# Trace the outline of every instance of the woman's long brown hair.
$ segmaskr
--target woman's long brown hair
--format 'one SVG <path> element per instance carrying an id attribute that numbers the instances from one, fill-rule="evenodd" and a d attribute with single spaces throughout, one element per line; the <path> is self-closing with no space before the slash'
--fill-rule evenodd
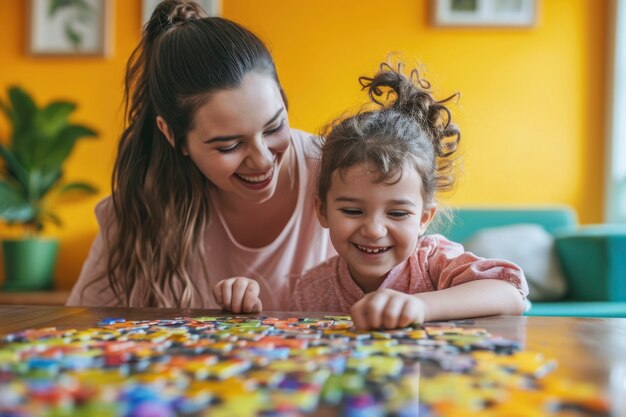
<path id="1" fill-rule="evenodd" d="M 112 182 L 113 224 L 101 232 L 110 251 L 106 274 L 99 279 L 106 279 L 121 306 L 188 307 L 198 295 L 194 280 L 208 278 L 203 242 L 210 212 L 209 189 L 212 185 L 183 152 L 187 134 L 192 127 L 194 113 L 216 90 L 237 87 L 247 73 L 252 71 L 272 75 L 280 87 L 271 55 L 261 40 L 245 28 L 231 21 L 216 17 L 209 18 L 195 2 L 180 0 L 169 0 L 161 2 L 142 31 L 142 39 L 128 61 L 125 82 L 126 127 L 121 137 Z M 164 119 L 174 138 L 174 146 L 170 145 L 156 125 L 157 114 Z M 193 258 L 202 258 L 205 277 L 191 276 L 190 268 Z"/>

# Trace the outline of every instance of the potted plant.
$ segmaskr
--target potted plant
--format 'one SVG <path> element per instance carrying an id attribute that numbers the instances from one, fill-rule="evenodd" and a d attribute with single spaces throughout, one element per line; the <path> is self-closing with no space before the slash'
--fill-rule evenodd
<path id="1" fill-rule="evenodd" d="M 54 211 L 54 200 L 69 193 L 93 194 L 98 191 L 92 186 L 83 182 L 65 182 L 63 176 L 63 166 L 78 139 L 96 137 L 97 133 L 88 127 L 70 122 L 69 117 L 76 108 L 76 104 L 68 101 L 54 101 L 39 108 L 32 97 L 19 86 L 8 87 L 8 102 L 0 101 L 0 109 L 9 121 L 10 135 L 8 140 L 0 140 L 0 219 L 9 224 L 22 225 L 23 237 L 16 239 L 3 239 L 2 246 L 4 255 L 5 283 L 3 289 L 21 291 L 51 289 L 58 248 L 58 240 L 43 237 L 42 232 L 46 223 L 61 225 L 61 221 Z"/>

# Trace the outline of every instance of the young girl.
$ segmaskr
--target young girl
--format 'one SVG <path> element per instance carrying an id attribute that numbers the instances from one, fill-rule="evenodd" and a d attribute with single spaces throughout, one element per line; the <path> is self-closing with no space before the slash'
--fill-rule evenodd
<path id="1" fill-rule="evenodd" d="M 257 281 L 258 294 L 265 307 L 278 309 L 290 276 L 296 276 L 334 254 L 327 232 L 317 223 L 313 196 L 318 162 L 313 156 L 316 150 L 311 135 L 290 128 L 287 113 L 287 102 L 270 53 L 258 37 L 238 24 L 222 18 L 210 18 L 192 1 L 168 0 L 159 4 L 143 31 L 141 42 L 128 61 L 126 81 L 127 126 L 122 135 L 114 171 L 112 196 L 99 204 L 96 213 L 101 228 L 68 301 L 68 305 L 113 306 L 140 306 L 216 308 L 220 305 L 209 295 L 217 281 L 236 276 L 247 276 Z"/>
<path id="2" fill-rule="evenodd" d="M 414 70 L 409 78 L 403 75 L 401 66 L 396 70 L 384 64 L 374 78 L 361 78 L 361 82 L 376 107 L 333 122 L 326 130 L 322 153 L 317 199 L 317 214 L 322 225 L 329 229 L 332 242 L 339 255 L 309 271 L 295 283 L 290 302 L 293 310 L 350 312 L 356 328 L 395 328 L 426 321 L 456 319 L 493 315 L 519 315 L 524 311 L 527 286 L 522 270 L 510 262 L 480 258 L 440 235 L 426 235 L 425 230 L 436 214 L 436 192 L 453 186 L 452 159 L 461 136 L 444 104 L 451 98 L 437 102 L 428 90 L 429 86 Z M 251 289 L 240 301 L 223 290 L 221 282 L 215 289 L 215 296 L 227 310 L 234 304 L 256 305 L 257 301 Z M 247 278 L 237 278 L 243 288 Z"/>

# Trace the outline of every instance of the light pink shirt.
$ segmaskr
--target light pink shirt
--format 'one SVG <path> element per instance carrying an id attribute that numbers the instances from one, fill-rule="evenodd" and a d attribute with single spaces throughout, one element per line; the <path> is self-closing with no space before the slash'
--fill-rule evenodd
<path id="1" fill-rule="evenodd" d="M 392 269 L 380 287 L 400 291 L 404 293 L 413 294 L 443 289 L 480 279 L 495 279 L 507 281 L 518 289 L 524 298 L 528 293 L 527 283 L 522 270 L 514 264 L 506 261 L 481 258 L 469 252 L 465 252 L 462 245 L 450 241 L 440 235 L 425 235 L 419 239 L 416 250 L 406 261 Z M 347 313 L 352 305 L 365 295 L 362 290 L 351 277 L 347 263 L 340 256 L 335 256 L 322 264 L 306 272 L 302 278 L 296 282 L 288 304 L 292 311 L 322 311 Z"/>
<path id="2" fill-rule="evenodd" d="M 210 221 L 206 231 L 205 245 L 206 259 L 196 259 L 190 272 L 198 289 L 198 296 L 193 298 L 190 308 L 219 308 L 212 295 L 212 289 L 217 282 L 230 277 L 243 276 L 257 280 L 261 288 L 260 296 L 264 310 L 287 309 L 281 302 L 288 298 L 290 280 L 295 280 L 305 271 L 336 254 L 330 242 L 328 231 L 320 226 L 315 213 L 314 198 L 319 163 L 318 152 L 310 134 L 292 129 L 292 144 L 295 150 L 298 179 L 298 197 L 295 210 L 285 227 L 276 239 L 268 245 L 260 248 L 250 248 L 242 245 L 235 240 L 219 212 Z M 90 286 L 85 287 L 105 271 L 109 251 L 100 231 L 93 244 L 88 257 L 83 266 L 80 276 L 69 297 L 66 305 L 99 306 L 111 306 L 118 304 L 108 284 L 107 279 L 101 280 Z M 101 228 L 110 223 L 112 218 L 110 197 L 98 204 L 96 214 Z M 203 262 L 208 270 L 208 277 L 203 276 Z M 82 288 L 87 289 L 81 299 Z"/>

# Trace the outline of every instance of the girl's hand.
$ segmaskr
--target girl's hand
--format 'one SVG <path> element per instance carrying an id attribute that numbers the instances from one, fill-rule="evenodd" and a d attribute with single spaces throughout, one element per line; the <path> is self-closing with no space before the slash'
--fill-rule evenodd
<path id="1" fill-rule="evenodd" d="M 259 284 L 254 280 L 243 277 L 235 277 L 220 281 L 213 289 L 213 294 L 217 301 L 223 309 L 235 313 L 252 313 L 262 311 L 262 304 L 259 297 L 260 289 Z"/>
<path id="2" fill-rule="evenodd" d="M 408 294 L 389 289 L 383 289 L 367 294 L 350 308 L 350 312 L 354 324 L 357 329 L 386 329 L 403 328 L 415 323 L 423 323 L 426 315 L 426 306 L 424 302 L 415 295 Z"/>

